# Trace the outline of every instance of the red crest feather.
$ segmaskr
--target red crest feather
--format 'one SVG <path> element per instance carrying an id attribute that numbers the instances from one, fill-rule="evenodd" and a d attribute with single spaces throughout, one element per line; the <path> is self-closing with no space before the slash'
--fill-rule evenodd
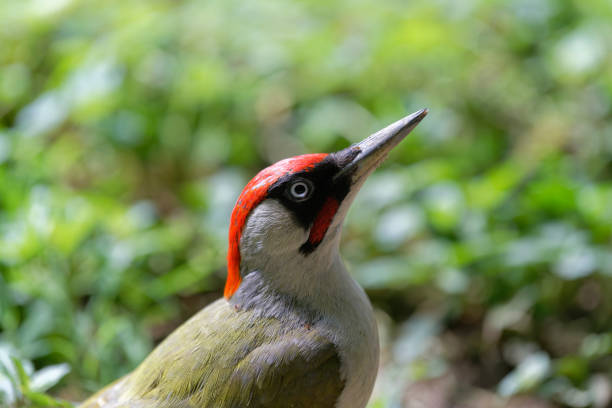
<path id="1" fill-rule="evenodd" d="M 240 253 L 239 246 L 243 228 L 247 218 L 250 213 L 259 203 L 265 199 L 269 188 L 272 185 L 281 177 L 289 173 L 294 173 L 310 169 L 323 160 L 329 154 L 323 153 L 318 154 L 308 154 L 294 157 L 282 160 L 262 170 L 246 185 L 238 199 L 232 212 L 229 231 L 229 244 L 227 260 L 228 266 L 228 273 L 224 292 L 224 296 L 229 299 L 239 287 L 241 281 L 240 268 Z"/>

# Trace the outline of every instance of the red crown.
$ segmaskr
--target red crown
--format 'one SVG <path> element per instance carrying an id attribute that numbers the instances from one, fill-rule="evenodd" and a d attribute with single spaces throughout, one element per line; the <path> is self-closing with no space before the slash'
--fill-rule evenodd
<path id="1" fill-rule="evenodd" d="M 224 296 L 229 299 L 239 287 L 241 281 L 240 268 L 240 253 L 239 246 L 243 228 L 248 216 L 254 208 L 266 198 L 269 187 L 273 185 L 279 178 L 287 174 L 311 170 L 329 154 L 320 152 L 319 154 L 308 154 L 294 157 L 282 160 L 262 170 L 245 186 L 234 207 L 231 217 L 229 233 L 229 243 L 227 259 L 228 267 L 228 273 L 224 292 Z"/>

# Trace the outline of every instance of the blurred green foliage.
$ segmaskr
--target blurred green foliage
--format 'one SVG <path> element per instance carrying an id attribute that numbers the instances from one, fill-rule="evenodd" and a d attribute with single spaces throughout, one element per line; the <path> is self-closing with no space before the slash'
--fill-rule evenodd
<path id="1" fill-rule="evenodd" d="M 38 371 L 34 371 L 33 365 L 31 361 L 15 357 L 18 353 L 6 346 L 0 346 L 0 401 L 3 407 L 8 406 L 60 407 L 65 408 L 71 408 L 73 404 L 53 398 L 44 392 L 58 383 L 70 370 L 66 363 L 59 364 L 45 367 Z"/>
<path id="2" fill-rule="evenodd" d="M 458 370 L 470 383 L 506 396 L 527 391 L 566 407 L 607 406 L 612 388 L 612 112 L 612 5 L 606 0 L 386 0 L 286 1 L 56 0 L 0 1 L 0 282 L 0 340 L 7 354 L 33 363 L 38 368 L 67 362 L 72 370 L 53 392 L 74 401 L 134 368 L 156 343 L 188 316 L 220 294 L 223 283 L 227 224 L 235 198 L 248 179 L 268 163 L 290 155 L 339 149 L 418 108 L 430 107 L 430 115 L 366 184 L 346 223 L 343 248 L 345 258 L 377 307 L 381 323 L 384 367 L 373 400 L 373 407 L 391 406 L 401 400 L 406 384 Z M 10 403 L 9 395 L 0 388 L 0 402 Z"/>

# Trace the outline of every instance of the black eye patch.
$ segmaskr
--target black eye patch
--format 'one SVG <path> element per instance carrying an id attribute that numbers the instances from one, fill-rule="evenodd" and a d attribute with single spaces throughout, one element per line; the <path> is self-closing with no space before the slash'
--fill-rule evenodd
<path id="1" fill-rule="evenodd" d="M 276 199 L 292 212 L 296 219 L 304 229 L 310 228 L 320 210 L 328 197 L 335 197 L 340 203 L 348 193 L 350 186 L 350 178 L 334 180 L 334 177 L 341 169 L 337 162 L 335 155 L 331 154 L 313 168 L 305 171 L 289 174 L 282 177 L 268 189 L 267 197 Z M 291 189 L 294 187 L 301 192 L 299 183 L 302 182 L 312 185 L 312 192 L 308 197 L 302 200 L 297 200 L 291 197 Z"/>

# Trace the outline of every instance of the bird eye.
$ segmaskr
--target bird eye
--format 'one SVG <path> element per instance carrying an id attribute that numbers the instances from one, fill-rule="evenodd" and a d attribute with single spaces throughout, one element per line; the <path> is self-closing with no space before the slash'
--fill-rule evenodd
<path id="1" fill-rule="evenodd" d="M 312 193 L 313 189 L 312 183 L 309 180 L 301 179 L 294 182 L 290 185 L 289 191 L 289 195 L 292 200 L 298 202 L 304 201 L 310 197 Z"/>

